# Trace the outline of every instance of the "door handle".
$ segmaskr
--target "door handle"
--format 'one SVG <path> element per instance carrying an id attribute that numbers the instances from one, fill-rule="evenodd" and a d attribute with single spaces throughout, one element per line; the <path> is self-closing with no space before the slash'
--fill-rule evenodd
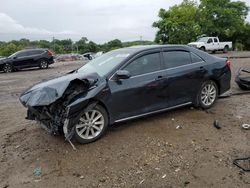
<path id="1" fill-rule="evenodd" d="M 158 77 L 154 80 L 157 81 L 162 80 L 164 77 L 161 75 L 157 76 Z"/>
<path id="2" fill-rule="evenodd" d="M 207 70 L 202 66 L 201 65 L 200 70 L 201 72 L 205 72 Z"/>

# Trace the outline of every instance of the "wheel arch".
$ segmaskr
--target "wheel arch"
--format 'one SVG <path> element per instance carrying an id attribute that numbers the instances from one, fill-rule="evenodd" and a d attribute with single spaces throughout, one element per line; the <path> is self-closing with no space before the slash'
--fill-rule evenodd
<path id="1" fill-rule="evenodd" d="M 213 81 L 216 85 L 218 89 L 218 94 L 220 94 L 221 90 L 220 82 L 217 80 L 213 78 L 209 78 L 211 79 L 207 80 L 208 82 L 210 80 Z"/>
<path id="2" fill-rule="evenodd" d="M 111 118 L 110 113 L 108 109 L 106 104 L 102 101 L 97 99 L 90 99 L 88 105 L 95 103 L 96 105 L 100 105 L 101 106 L 106 110 L 108 118 L 108 124 L 112 123 L 112 116 Z"/>

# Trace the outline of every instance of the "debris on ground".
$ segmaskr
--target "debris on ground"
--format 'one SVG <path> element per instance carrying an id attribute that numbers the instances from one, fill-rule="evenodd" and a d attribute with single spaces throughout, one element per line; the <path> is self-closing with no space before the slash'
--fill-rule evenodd
<path id="1" fill-rule="evenodd" d="M 163 180 L 166 176 L 166 174 L 165 174 L 162 176 Z"/>
<path id="2" fill-rule="evenodd" d="M 140 181 L 139 185 L 140 184 L 141 184 L 146 180 L 142 179 L 144 180 Z"/>
<path id="3" fill-rule="evenodd" d="M 34 171 L 34 175 L 38 177 L 40 177 L 42 174 L 42 168 L 39 166 L 35 168 Z"/>
<path id="4" fill-rule="evenodd" d="M 250 172 L 250 157 L 246 157 L 248 158 L 239 158 L 234 160 L 233 163 L 235 165 L 241 169 L 242 170 L 246 172 Z"/>
<path id="5" fill-rule="evenodd" d="M 180 170 L 180 168 L 178 168 L 174 170 L 176 171 L 174 172 L 179 172 Z"/>
<path id="6" fill-rule="evenodd" d="M 221 129 L 221 125 L 220 127 L 219 122 L 220 121 L 216 120 L 214 122 L 214 127 L 218 129 Z"/>
<path id="7" fill-rule="evenodd" d="M 250 90 L 250 70 L 245 68 L 240 68 L 237 75 L 236 76 L 235 81 L 242 90 Z"/>
<path id="8" fill-rule="evenodd" d="M 248 124 L 242 124 L 242 126 L 241 127 L 246 130 L 249 130 L 250 129 L 250 125 Z"/>
<path id="9" fill-rule="evenodd" d="M 182 126 L 181 125 L 177 125 L 176 128 L 177 129 L 182 129 Z"/>

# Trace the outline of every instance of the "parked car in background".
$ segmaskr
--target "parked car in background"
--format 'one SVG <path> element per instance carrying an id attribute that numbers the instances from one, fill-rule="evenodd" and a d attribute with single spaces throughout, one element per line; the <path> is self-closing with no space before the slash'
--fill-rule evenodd
<path id="1" fill-rule="evenodd" d="M 94 55 L 94 58 L 96 58 L 104 54 L 104 52 L 102 51 L 98 52 Z"/>
<path id="2" fill-rule="evenodd" d="M 57 63 L 58 62 L 62 62 L 71 61 L 75 61 L 78 59 L 76 57 L 71 55 L 72 54 L 62 54 L 64 55 L 60 55 L 55 59 Z"/>
<path id="3" fill-rule="evenodd" d="M 217 97 L 230 89 L 231 74 L 230 63 L 227 59 L 213 56 L 194 48 L 183 45 L 154 45 L 150 46 L 139 46 L 120 49 L 109 52 L 89 62 L 77 70 L 60 77 L 38 84 L 29 89 L 21 95 L 20 100 L 23 105 L 28 108 L 27 119 L 39 121 L 44 128 L 55 134 L 64 133 L 66 140 L 73 137 L 81 143 L 87 143 L 95 141 L 103 135 L 108 125 L 172 109 L 189 105 L 199 106 L 205 109 L 212 107 L 216 101 Z"/>
<path id="4" fill-rule="evenodd" d="M 90 52 L 88 53 L 84 53 L 82 56 L 87 59 L 90 60 L 94 59 L 94 53 Z"/>
<path id="5" fill-rule="evenodd" d="M 56 62 L 60 62 L 73 61 L 82 60 L 83 58 L 83 56 L 79 54 L 61 54 L 63 55 L 58 55 L 55 60 Z"/>
<path id="6" fill-rule="evenodd" d="M 54 63 L 53 55 L 51 51 L 47 49 L 26 49 L 17 52 L 6 58 L 0 60 L 0 71 L 3 71 L 7 73 L 11 72 L 15 70 L 18 70 L 26 68 L 38 67 L 42 69 L 47 69 L 50 64 Z"/>
<path id="7" fill-rule="evenodd" d="M 203 38 L 199 38 L 196 42 L 192 42 L 188 44 L 188 45 L 199 49 L 203 51 L 212 51 L 214 54 L 217 51 L 224 51 L 222 52 L 227 53 L 230 48 L 231 50 L 232 46 L 232 42 L 220 42 L 218 37 L 201 37 Z"/>

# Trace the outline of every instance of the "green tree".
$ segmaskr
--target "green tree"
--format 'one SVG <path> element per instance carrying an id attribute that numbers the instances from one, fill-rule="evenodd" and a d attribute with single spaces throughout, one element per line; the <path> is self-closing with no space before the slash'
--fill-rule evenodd
<path id="1" fill-rule="evenodd" d="M 13 43 L 10 43 L 8 44 L 2 48 L 1 55 L 6 56 L 8 56 L 16 52 L 17 50 L 18 52 L 18 50 L 17 46 Z"/>
<path id="2" fill-rule="evenodd" d="M 224 0 L 202 0 L 200 1 L 199 10 L 199 22 L 202 28 L 202 32 L 208 35 L 215 36 L 219 36 L 221 40 L 226 40 L 231 39 L 234 43 L 237 39 L 237 35 L 239 34 L 239 31 L 243 30 L 245 26 L 245 20 L 247 16 L 249 9 L 246 5 L 245 2 L 238 1 Z"/>
<path id="3" fill-rule="evenodd" d="M 176 5 L 172 7 L 169 8 L 169 10 L 161 9 L 160 10 L 158 15 L 161 19 L 153 23 L 153 27 L 157 28 L 158 29 L 155 40 L 158 43 L 174 43 L 185 44 L 192 41 L 193 40 L 195 40 L 197 36 L 201 34 L 201 28 L 198 22 L 198 12 L 199 10 L 197 5 L 195 1 L 188 0 L 184 0 L 180 5 Z"/>

